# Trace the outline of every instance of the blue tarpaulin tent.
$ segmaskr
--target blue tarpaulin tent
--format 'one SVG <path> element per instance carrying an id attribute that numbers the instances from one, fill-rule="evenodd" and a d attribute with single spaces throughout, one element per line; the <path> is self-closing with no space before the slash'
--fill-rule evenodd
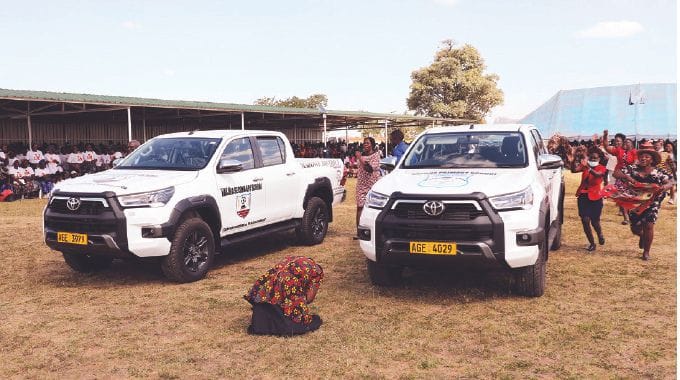
<path id="1" fill-rule="evenodd" d="M 588 138 L 596 133 L 601 134 L 603 130 L 608 129 L 611 135 L 620 132 L 632 137 L 652 137 L 677 138 L 677 100 L 675 82 L 665 84 L 640 84 L 569 90 L 561 90 L 546 102 L 521 120 L 522 123 L 535 124 L 545 138 L 557 133 L 572 138 Z"/>

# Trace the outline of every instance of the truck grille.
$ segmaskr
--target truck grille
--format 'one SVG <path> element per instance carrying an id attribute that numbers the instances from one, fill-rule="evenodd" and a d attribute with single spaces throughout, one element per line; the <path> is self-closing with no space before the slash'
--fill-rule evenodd
<path id="1" fill-rule="evenodd" d="M 472 228 L 467 228 L 463 226 L 437 225 L 431 225 L 427 226 L 421 225 L 394 225 L 386 226 L 383 230 L 383 235 L 385 239 L 400 239 L 438 241 L 484 241 L 492 238 L 492 230 L 489 225 L 488 230 L 476 231 Z"/>
<path id="2" fill-rule="evenodd" d="M 99 215 L 108 210 L 104 205 L 102 201 L 86 200 L 81 200 L 80 207 L 76 210 L 71 210 L 67 207 L 67 203 L 68 199 L 62 198 L 57 198 L 52 200 L 48 208 L 57 213 L 72 215 Z"/>
<path id="3" fill-rule="evenodd" d="M 62 219 L 57 217 L 53 217 L 45 221 L 45 227 L 60 232 L 70 232 L 94 234 L 114 234 L 117 229 L 115 220 L 113 221 L 107 221 L 82 219 L 77 220 L 69 219 Z"/>
<path id="4" fill-rule="evenodd" d="M 392 211 L 396 217 L 406 219 L 446 220 L 461 221 L 471 220 L 485 215 L 484 211 L 477 209 L 473 203 L 466 203 L 446 204 L 444 212 L 440 215 L 434 217 L 426 214 L 423 209 L 424 202 L 421 203 L 398 203 Z"/>

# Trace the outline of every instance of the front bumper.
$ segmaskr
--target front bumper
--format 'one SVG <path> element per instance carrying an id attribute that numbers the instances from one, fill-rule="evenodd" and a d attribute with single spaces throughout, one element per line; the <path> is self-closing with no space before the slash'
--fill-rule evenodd
<path id="1" fill-rule="evenodd" d="M 160 217 L 165 217 L 160 208 L 152 209 L 123 209 L 112 192 L 104 193 L 80 193 L 76 194 L 54 193 L 50 204 L 45 208 L 43 222 L 45 242 L 50 248 L 62 252 L 83 253 L 122 258 L 157 256 L 167 255 L 171 244 L 167 237 L 161 236 L 153 238 L 143 236 L 143 229 L 150 225 Z M 57 232 L 65 232 L 83 234 L 87 234 L 87 244 L 74 244 L 57 242 Z M 75 211 L 67 209 L 64 201 L 72 197 L 80 199 L 83 206 Z"/>
<path id="2" fill-rule="evenodd" d="M 514 268 L 533 265 L 537 259 L 539 250 L 538 245 L 544 235 L 541 227 L 536 225 L 538 220 L 538 209 L 495 212 L 484 195 L 479 193 L 466 196 L 405 195 L 401 194 L 394 195 L 382 211 L 367 207 L 363 209 L 358 229 L 359 243 L 364 255 L 370 260 L 389 265 L 417 266 L 422 265 L 454 263 L 467 260 L 479 260 L 495 262 Z M 445 218 L 422 218 L 414 207 L 408 213 L 400 212 L 394 203 L 400 200 L 413 201 L 435 199 L 451 202 L 454 207 L 464 203 L 469 210 L 464 209 Z M 410 241 L 456 242 L 458 251 L 456 255 L 429 255 L 408 253 Z M 527 221 L 533 225 L 527 230 Z"/>

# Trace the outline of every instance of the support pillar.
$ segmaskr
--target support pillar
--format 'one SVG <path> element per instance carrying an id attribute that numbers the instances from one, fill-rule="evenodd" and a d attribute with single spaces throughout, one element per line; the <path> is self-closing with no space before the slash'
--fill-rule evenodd
<path id="1" fill-rule="evenodd" d="M 324 126 L 323 133 L 323 139 L 324 147 L 327 147 L 327 134 L 326 136 L 327 130 L 327 116 L 325 113 L 321 116 L 323 116 L 323 128 Z"/>
<path id="2" fill-rule="evenodd" d="M 132 129 L 131 112 L 131 108 L 129 107 L 127 108 L 128 124 L 128 142 L 132 140 Z"/>
<path id="3" fill-rule="evenodd" d="M 245 130 L 245 121 L 244 114 L 242 111 L 241 116 L 241 124 L 242 130 Z"/>
<path id="4" fill-rule="evenodd" d="M 33 149 L 32 148 L 32 129 L 31 118 L 30 114 L 27 114 L 27 120 L 28 136 L 29 150 Z"/>

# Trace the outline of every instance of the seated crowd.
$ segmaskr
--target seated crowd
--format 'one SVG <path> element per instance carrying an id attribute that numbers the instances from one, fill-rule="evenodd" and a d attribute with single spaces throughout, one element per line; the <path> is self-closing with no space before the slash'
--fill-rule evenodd
<path id="1" fill-rule="evenodd" d="M 37 197 L 50 192 L 55 184 L 63 179 L 75 177 L 110 169 L 116 159 L 120 159 L 140 145 L 138 141 L 133 140 L 128 143 L 128 150 L 124 149 L 122 145 L 111 142 L 107 144 L 97 144 L 81 143 L 70 145 L 57 146 L 53 144 L 33 144 L 29 147 L 21 143 L 4 144 L 0 148 L 0 201 L 8 198 Z"/>

